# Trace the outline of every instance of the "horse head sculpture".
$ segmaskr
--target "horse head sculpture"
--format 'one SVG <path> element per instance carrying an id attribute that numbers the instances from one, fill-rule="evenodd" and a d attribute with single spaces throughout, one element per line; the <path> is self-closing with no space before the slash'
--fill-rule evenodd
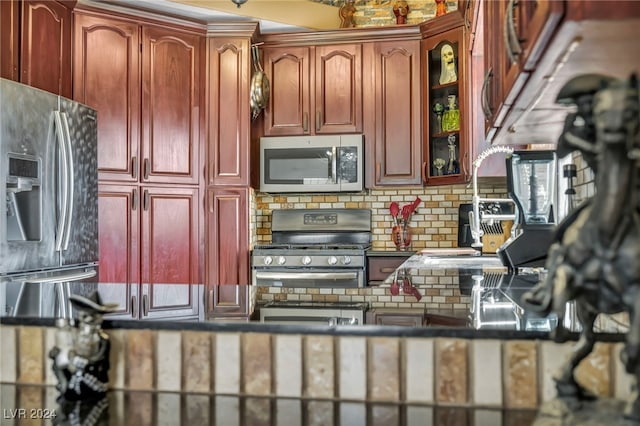
<path id="1" fill-rule="evenodd" d="M 579 151 L 595 175 L 595 195 L 583 202 L 558 225 L 553 243 L 549 250 L 546 266 L 547 274 L 534 288 L 523 296 L 525 303 L 535 310 L 545 313 L 555 312 L 559 317 L 558 326 L 553 333 L 554 339 L 559 342 L 566 341 L 569 335 L 562 325 L 566 302 L 575 301 L 576 312 L 582 326 L 581 337 L 571 357 L 554 379 L 559 398 L 578 401 L 594 397 L 575 380 L 574 369 L 593 349 L 595 342 L 594 321 L 600 313 L 610 314 L 625 312 L 629 314 L 630 325 L 621 357 L 627 371 L 640 383 L 640 100 L 637 77 L 633 74 L 626 82 L 599 75 L 582 75 L 568 82 L 561 91 L 557 101 L 564 104 L 573 103 L 577 105 L 577 112 L 567 116 L 564 129 L 558 143 L 558 155 L 563 156 L 575 150 Z M 640 422 L 640 397 L 636 394 L 624 413 L 626 417 Z"/>

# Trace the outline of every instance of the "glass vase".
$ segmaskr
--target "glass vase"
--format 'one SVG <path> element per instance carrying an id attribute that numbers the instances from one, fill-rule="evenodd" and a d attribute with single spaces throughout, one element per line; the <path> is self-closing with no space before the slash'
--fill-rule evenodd
<path id="1" fill-rule="evenodd" d="M 404 223 L 399 225 L 395 225 L 392 229 L 392 240 L 395 245 L 397 250 L 402 251 L 406 251 L 410 249 L 412 236 L 411 229 L 408 224 Z"/>

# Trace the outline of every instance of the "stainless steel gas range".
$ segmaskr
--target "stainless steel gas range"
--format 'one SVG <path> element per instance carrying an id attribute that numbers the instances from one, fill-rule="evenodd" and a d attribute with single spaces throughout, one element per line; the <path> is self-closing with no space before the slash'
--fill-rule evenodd
<path id="1" fill-rule="evenodd" d="M 272 220 L 272 244 L 255 246 L 252 255 L 252 280 L 254 285 L 261 286 L 323 288 L 351 288 L 364 287 L 366 276 L 366 263 L 365 252 L 371 245 L 371 212 L 367 209 L 300 209 L 296 210 L 274 210 Z"/>

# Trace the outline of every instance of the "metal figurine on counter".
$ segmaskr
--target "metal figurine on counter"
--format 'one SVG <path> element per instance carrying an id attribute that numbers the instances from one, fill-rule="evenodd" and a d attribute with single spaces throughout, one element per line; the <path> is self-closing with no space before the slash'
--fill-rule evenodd
<path id="1" fill-rule="evenodd" d="M 569 361 L 554 379 L 559 398 L 570 403 L 593 398 L 574 378 L 574 369 L 593 349 L 595 341 L 593 325 L 598 313 L 610 314 L 627 311 L 629 315 L 630 325 L 621 359 L 628 373 L 633 375 L 637 386 L 640 381 L 640 261 L 640 186 L 640 101 L 637 77 L 633 75 L 625 82 L 598 75 L 584 75 L 569 81 L 561 91 L 557 101 L 566 103 L 571 100 L 579 105 L 578 113 L 569 115 L 557 149 L 567 153 L 577 148 L 595 172 L 595 195 L 576 208 L 558 226 L 554 242 L 549 251 L 546 267 L 548 275 L 523 297 L 526 303 L 541 312 L 555 312 L 560 320 L 554 336 L 557 341 L 564 341 L 569 333 L 561 325 L 567 301 L 575 300 L 577 314 L 583 329 L 581 338 Z M 640 397 L 636 391 L 625 412 L 626 417 L 640 422 Z"/>
<path id="2" fill-rule="evenodd" d="M 58 381 L 57 388 L 60 393 L 59 401 L 98 400 L 104 397 L 107 390 L 109 363 L 110 342 L 108 336 L 101 330 L 102 316 L 106 313 L 113 312 L 117 305 L 113 304 L 102 304 L 98 292 L 94 292 L 88 297 L 77 295 L 71 295 L 69 299 L 79 312 L 77 326 L 73 326 L 66 320 L 59 320 L 56 338 L 56 346 L 50 350 L 49 356 L 53 361 L 53 370 Z"/>

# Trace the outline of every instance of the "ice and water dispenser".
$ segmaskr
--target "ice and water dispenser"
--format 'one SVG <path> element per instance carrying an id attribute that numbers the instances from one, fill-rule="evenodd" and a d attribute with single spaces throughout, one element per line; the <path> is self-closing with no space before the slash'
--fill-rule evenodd
<path id="1" fill-rule="evenodd" d="M 6 177 L 6 211 L 7 241 L 39 241 L 42 236 L 41 226 L 42 221 L 41 194 L 42 186 L 41 175 L 41 162 L 37 157 L 8 154 L 8 173 Z"/>

